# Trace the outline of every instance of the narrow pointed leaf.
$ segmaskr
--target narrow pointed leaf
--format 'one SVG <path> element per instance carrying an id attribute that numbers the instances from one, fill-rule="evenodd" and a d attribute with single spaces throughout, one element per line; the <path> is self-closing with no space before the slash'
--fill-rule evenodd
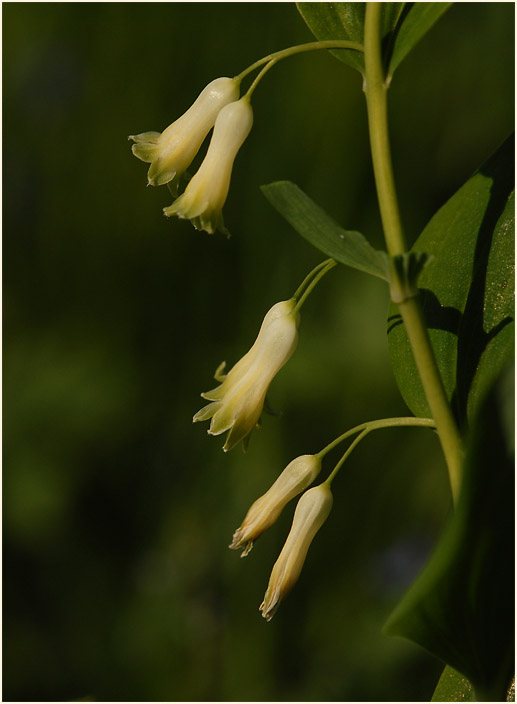
<path id="1" fill-rule="evenodd" d="M 437 21 L 449 8 L 454 3 L 450 2 L 417 2 L 411 4 L 409 10 L 401 22 L 397 30 L 389 62 L 388 76 L 391 77 L 396 69 L 407 55 L 413 48 L 432 27 Z"/>
<path id="2" fill-rule="evenodd" d="M 299 234 L 321 251 L 338 262 L 386 280 L 388 276 L 387 257 L 385 253 L 374 249 L 360 232 L 344 230 L 297 186 L 289 181 L 280 181 L 261 187 L 268 200 Z"/>

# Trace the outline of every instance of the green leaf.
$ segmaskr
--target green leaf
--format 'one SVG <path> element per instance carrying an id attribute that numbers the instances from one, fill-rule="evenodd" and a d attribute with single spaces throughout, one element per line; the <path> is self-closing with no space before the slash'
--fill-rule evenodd
<path id="1" fill-rule="evenodd" d="M 345 40 L 363 43 L 364 29 L 365 3 L 358 2 L 346 3 L 303 2 L 297 4 L 297 8 L 309 28 L 318 40 Z M 360 52 L 348 50 L 341 50 L 330 52 L 338 59 L 361 72 L 364 72 L 364 61 L 363 56 Z"/>
<path id="2" fill-rule="evenodd" d="M 388 75 L 390 79 L 398 66 L 410 51 L 431 28 L 439 18 L 452 4 L 447 2 L 388 3 L 382 3 L 382 44 L 384 63 L 389 68 Z M 345 3 L 305 2 L 296 5 L 304 20 L 318 40 L 340 39 L 363 43 L 366 3 L 355 2 Z M 364 56 L 356 51 L 341 50 L 331 52 L 338 59 L 364 74 Z"/>
<path id="3" fill-rule="evenodd" d="M 444 702 L 451 702 L 464 701 L 468 702 L 475 701 L 474 694 L 472 690 L 472 686 L 468 679 L 455 670 L 451 666 L 446 666 L 443 671 L 433 695 L 431 701 Z"/>
<path id="4" fill-rule="evenodd" d="M 423 312 L 446 391 L 460 424 L 464 427 L 482 397 L 500 371 L 514 355 L 514 194 L 513 139 L 509 139 L 498 151 L 432 218 L 412 248 L 413 252 L 424 252 L 434 257 L 419 277 L 419 286 Z M 407 405 L 417 415 L 429 417 L 429 410 L 403 324 L 395 306 L 391 306 L 388 320 L 388 336 L 390 353 L 397 383 Z"/>
<path id="5" fill-rule="evenodd" d="M 472 686 L 468 679 L 455 670 L 447 665 L 444 669 L 433 694 L 431 701 L 442 702 L 467 702 L 476 701 Z M 515 684 L 513 679 L 508 689 L 506 696 L 505 701 L 510 702 L 515 702 Z"/>
<path id="6" fill-rule="evenodd" d="M 304 20 L 318 40 L 330 40 L 334 39 L 354 41 L 362 44 L 364 40 L 364 26 L 366 7 L 366 3 L 357 2 L 345 3 L 333 3 L 306 2 L 297 3 L 297 7 Z M 382 10 L 382 37 L 384 53 L 390 50 L 396 27 L 406 3 L 383 3 Z M 363 54 L 356 51 L 340 50 L 331 52 L 334 56 L 364 74 L 364 59 Z"/>
<path id="7" fill-rule="evenodd" d="M 373 248 L 360 232 L 348 231 L 342 228 L 318 206 L 296 185 L 287 181 L 280 181 L 262 187 L 263 192 L 269 201 L 299 234 L 321 251 L 338 262 L 383 279 L 388 280 L 388 267 L 386 254 Z"/>
<path id="8" fill-rule="evenodd" d="M 391 79 L 395 70 L 411 50 L 433 26 L 441 16 L 453 3 L 451 2 L 417 2 L 409 4 L 409 9 L 403 18 L 397 30 L 389 62 L 388 78 Z"/>
<path id="9" fill-rule="evenodd" d="M 419 644 L 469 679 L 475 689 L 477 700 L 505 701 L 513 672 L 514 662 L 514 466 L 512 453 L 514 424 L 514 376 L 512 367 L 501 374 L 480 405 L 469 433 L 463 480 L 457 506 L 433 555 L 421 573 L 392 614 L 385 627 L 387 634 L 406 637 Z"/>

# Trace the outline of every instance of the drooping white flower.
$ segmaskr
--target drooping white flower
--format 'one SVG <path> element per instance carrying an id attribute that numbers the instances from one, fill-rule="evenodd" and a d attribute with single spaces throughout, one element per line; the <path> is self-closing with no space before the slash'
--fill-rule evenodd
<path id="1" fill-rule="evenodd" d="M 244 97 L 227 105 L 218 114 L 208 151 L 199 169 L 189 182 L 183 194 L 173 202 L 171 206 L 164 208 L 164 214 L 168 216 L 175 215 L 182 218 L 191 220 L 195 228 L 212 234 L 217 230 L 229 234 L 224 225 L 222 211 L 228 193 L 233 165 L 237 152 L 250 132 L 253 121 L 253 113 L 248 97 Z"/>
<path id="2" fill-rule="evenodd" d="M 143 161 L 151 164 L 148 173 L 148 181 L 150 185 L 156 186 L 168 183 L 171 191 L 177 193 L 179 179 L 191 163 L 208 133 L 213 126 L 219 113 L 224 106 L 237 100 L 239 96 L 239 81 L 233 78 L 222 77 L 214 80 L 206 86 L 191 107 L 178 119 L 162 132 L 148 132 L 128 137 L 136 143 L 132 147 L 133 154 Z"/>
<path id="3" fill-rule="evenodd" d="M 270 527 L 277 519 L 284 507 L 289 501 L 307 488 L 314 480 L 321 470 L 321 459 L 316 455 L 303 455 L 293 460 L 283 471 L 267 492 L 253 503 L 240 527 L 235 531 L 230 549 L 243 549 L 241 557 L 246 556 L 252 548 L 254 543 L 266 529 Z"/>
<path id="4" fill-rule="evenodd" d="M 266 314 L 255 342 L 246 355 L 239 360 L 225 377 L 222 373 L 224 362 L 216 372 L 216 379 L 222 382 L 218 387 L 200 395 L 212 402 L 200 410 L 193 418 L 194 422 L 212 419 L 208 433 L 215 436 L 229 431 L 223 450 L 228 451 L 243 439 L 245 449 L 249 439 L 249 435 L 258 423 L 264 404 L 266 393 L 273 378 L 291 356 L 296 348 L 298 337 L 297 328 L 299 321 L 299 315 L 295 308 L 296 303 L 295 298 L 275 304 Z"/>
<path id="5" fill-rule="evenodd" d="M 310 545 L 317 532 L 328 516 L 332 507 L 333 499 L 330 489 L 326 482 L 305 492 L 300 499 L 296 508 L 291 529 L 280 555 L 273 568 L 263 602 L 259 608 L 264 618 L 268 621 L 273 617 L 280 603 L 295 584 L 301 572 Z"/>

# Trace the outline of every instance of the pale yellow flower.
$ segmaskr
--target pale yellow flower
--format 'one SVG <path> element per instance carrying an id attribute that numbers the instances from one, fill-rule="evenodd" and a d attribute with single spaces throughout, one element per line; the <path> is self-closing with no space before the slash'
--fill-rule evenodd
<path id="1" fill-rule="evenodd" d="M 299 315 L 295 308 L 296 303 L 295 298 L 275 304 L 266 314 L 255 342 L 246 355 L 238 361 L 226 376 L 221 373 L 225 363 L 218 368 L 215 378 L 222 382 L 218 387 L 200 395 L 212 402 L 200 410 L 193 418 L 194 422 L 212 419 L 208 432 L 213 436 L 229 431 L 223 450 L 228 451 L 243 439 L 246 448 L 249 436 L 259 421 L 268 388 L 274 377 L 291 356 L 296 348 L 298 337 L 297 328 L 299 321 Z"/>
<path id="2" fill-rule="evenodd" d="M 208 151 L 199 169 L 188 184 L 183 194 L 174 201 L 172 205 L 164 209 L 164 214 L 168 216 L 174 215 L 191 221 L 195 228 L 213 234 L 216 229 L 229 235 L 224 225 L 222 211 L 228 193 L 233 165 L 237 152 L 250 132 L 253 121 L 253 112 L 247 96 L 227 105 L 218 114 Z"/>
<path id="3" fill-rule="evenodd" d="M 273 617 L 280 603 L 295 584 L 301 572 L 310 545 L 317 532 L 328 516 L 332 507 L 333 498 L 328 484 L 324 483 L 305 492 L 300 499 L 296 508 L 290 533 L 278 558 L 273 568 L 266 593 L 260 608 L 263 617 L 268 621 Z"/>
<path id="4" fill-rule="evenodd" d="M 214 80 L 206 86 L 191 107 L 177 120 L 162 132 L 148 132 L 128 137 L 136 143 L 132 147 L 133 154 L 143 161 L 151 164 L 148 173 L 148 184 L 155 186 L 169 183 L 170 190 L 176 195 L 179 180 L 194 158 L 211 128 L 212 128 L 221 109 L 229 103 L 239 100 L 239 80 L 223 77 Z"/>
<path id="5" fill-rule="evenodd" d="M 240 527 L 235 531 L 230 549 L 243 549 L 241 557 L 246 556 L 252 548 L 254 543 L 266 529 L 270 527 L 277 519 L 284 507 L 289 501 L 307 488 L 314 480 L 321 470 L 321 459 L 315 455 L 303 455 L 293 460 L 283 471 L 268 491 L 253 503 Z"/>

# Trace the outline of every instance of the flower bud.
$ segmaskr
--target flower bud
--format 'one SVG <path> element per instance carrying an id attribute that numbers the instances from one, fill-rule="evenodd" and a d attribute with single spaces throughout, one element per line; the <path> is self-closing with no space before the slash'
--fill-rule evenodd
<path id="1" fill-rule="evenodd" d="M 227 105 L 219 112 L 215 123 L 213 135 L 206 156 L 199 169 L 187 186 L 184 193 L 174 201 L 172 205 L 164 209 L 164 214 L 168 216 L 174 215 L 191 221 L 195 228 L 213 234 L 216 229 L 229 235 L 224 225 L 222 211 L 228 193 L 233 165 L 237 152 L 250 132 L 253 121 L 253 112 L 248 98 L 244 97 Z"/>
<path id="2" fill-rule="evenodd" d="M 300 315 L 294 311 L 296 303 L 294 299 L 275 304 L 265 317 L 254 345 L 248 352 L 230 371 L 226 376 L 220 374 L 220 366 L 216 378 L 222 382 L 218 387 L 200 395 L 212 402 L 200 410 L 193 418 L 194 422 L 211 419 L 209 434 L 218 435 L 230 430 L 223 449 L 228 451 L 243 439 L 246 448 L 249 436 L 259 421 L 268 388 L 274 377 L 291 356 L 296 348 L 298 338 L 297 329 Z"/>
<path id="3" fill-rule="evenodd" d="M 273 568 L 266 593 L 260 608 L 263 617 L 268 621 L 273 617 L 280 603 L 295 584 L 300 574 L 310 545 L 317 532 L 328 516 L 332 507 L 333 498 L 328 484 L 324 483 L 305 492 L 300 499 L 296 508 L 290 533 L 278 558 Z"/>
<path id="4" fill-rule="evenodd" d="M 135 156 L 145 162 L 151 163 L 148 173 L 148 184 L 155 186 L 169 183 L 170 190 L 176 194 L 179 180 L 194 158 L 211 128 L 215 125 L 217 116 L 223 107 L 239 98 L 239 80 L 222 77 L 214 80 L 206 86 L 191 107 L 177 120 L 162 132 L 148 132 L 128 137 L 136 143 L 132 147 L 132 151 Z"/>
<path id="5" fill-rule="evenodd" d="M 261 534 L 275 522 L 286 504 L 293 498 L 306 489 L 314 480 L 321 470 L 321 461 L 317 455 L 303 455 L 293 460 L 283 471 L 268 491 L 253 503 L 242 524 L 234 533 L 231 549 L 244 549 L 240 557 L 245 557 L 251 550 L 254 542 L 259 538 Z"/>

